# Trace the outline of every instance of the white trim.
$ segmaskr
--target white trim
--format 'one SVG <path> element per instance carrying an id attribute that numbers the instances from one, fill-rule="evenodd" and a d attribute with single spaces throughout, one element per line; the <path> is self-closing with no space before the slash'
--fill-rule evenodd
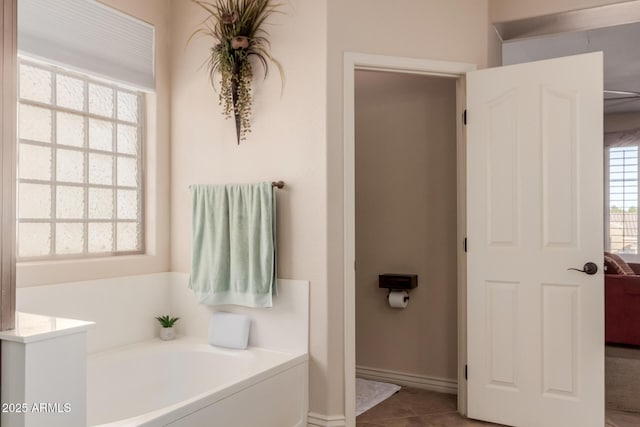
<path id="1" fill-rule="evenodd" d="M 16 118 L 17 110 L 16 106 L 17 52 L 17 0 L 3 0 L 0 10 L 0 76 L 2 81 L 0 87 L 0 221 L 0 330 L 6 330 L 15 328 L 15 316 L 16 268 L 15 264 L 16 244 L 16 147 Z"/>
<path id="2" fill-rule="evenodd" d="M 478 68 L 475 64 L 414 58 L 379 55 L 350 52 L 345 52 L 344 57 L 344 62 L 345 70 L 350 67 L 351 69 L 370 70 L 414 74 L 440 76 L 459 77 L 469 71 L 473 71 Z M 347 75 L 345 73 L 345 84 Z M 345 96 L 347 92 L 345 86 Z"/>
<path id="3" fill-rule="evenodd" d="M 360 378 L 390 383 L 433 391 L 442 393 L 453 394 L 457 394 L 458 390 L 458 384 L 457 380 L 401 372 L 390 370 L 367 367 L 360 366 L 356 366 L 356 376 Z"/>
<path id="4" fill-rule="evenodd" d="M 344 293 L 344 365 L 345 383 L 344 387 L 345 399 L 345 426 L 355 427 L 355 378 L 356 374 L 355 355 L 355 273 L 354 269 L 355 257 L 355 109 L 355 69 L 379 70 L 391 72 L 432 75 L 458 78 L 477 68 L 475 64 L 367 54 L 349 52 L 345 52 L 343 66 L 343 110 L 344 204 L 343 220 L 344 224 L 344 257 L 343 261 Z M 458 326 L 458 335 L 466 336 L 465 321 Z M 459 349 L 458 365 L 463 362 L 467 355 L 462 353 L 463 349 Z M 467 307 L 462 305 L 458 300 L 459 317 L 467 313 L 459 313 Z M 461 386 L 458 392 L 462 394 L 466 393 L 466 389 Z M 463 412 L 467 409 L 461 408 Z"/>
<path id="5" fill-rule="evenodd" d="M 345 417 L 340 415 L 341 416 L 328 416 L 312 412 L 309 412 L 307 420 L 307 426 L 318 427 L 345 427 Z"/>
<path id="6" fill-rule="evenodd" d="M 464 384 L 458 386 L 458 394 L 457 407 L 460 414 L 467 416 L 467 395 L 464 380 L 467 361 L 467 273 L 466 269 L 467 261 L 466 253 L 464 248 L 467 231 L 467 220 L 466 215 L 458 215 L 457 222 L 457 292 L 457 342 L 458 362 L 457 379 Z M 466 154 L 467 149 L 466 140 L 466 127 L 461 119 L 456 122 L 457 168 L 457 212 L 467 212 L 467 202 L 466 181 L 467 171 L 466 167 L 467 163 Z M 456 84 L 456 107 L 457 117 L 462 117 L 466 108 L 466 79 L 458 78 Z"/>
<path id="7" fill-rule="evenodd" d="M 355 71 L 356 65 L 362 63 L 361 57 L 356 54 L 346 52 L 344 56 L 343 115 L 343 139 L 344 161 L 343 190 L 344 198 L 343 203 L 344 257 L 343 261 L 344 275 L 343 283 L 344 291 L 344 361 L 345 425 L 349 427 L 355 427 L 356 406 L 355 401 L 355 365 L 355 225 Z"/>

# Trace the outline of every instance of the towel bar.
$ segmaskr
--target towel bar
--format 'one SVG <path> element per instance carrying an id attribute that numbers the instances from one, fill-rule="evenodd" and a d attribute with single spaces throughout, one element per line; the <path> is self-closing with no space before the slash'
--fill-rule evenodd
<path id="1" fill-rule="evenodd" d="M 272 187 L 275 187 L 280 189 L 284 188 L 285 184 L 283 180 L 282 182 L 281 180 L 279 181 L 274 181 L 271 183 Z M 192 185 L 189 185 L 188 188 L 191 189 L 192 187 Z"/>

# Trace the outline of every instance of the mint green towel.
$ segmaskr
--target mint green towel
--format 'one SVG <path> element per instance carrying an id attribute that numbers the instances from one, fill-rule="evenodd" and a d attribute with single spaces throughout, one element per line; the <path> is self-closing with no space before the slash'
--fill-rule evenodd
<path id="1" fill-rule="evenodd" d="M 192 267 L 189 286 L 195 293 L 200 303 L 210 305 L 233 304 L 252 307 L 272 307 L 272 295 L 277 294 L 276 285 L 275 205 L 273 190 L 270 182 L 254 184 L 237 184 L 213 186 L 203 185 L 192 185 Z"/>

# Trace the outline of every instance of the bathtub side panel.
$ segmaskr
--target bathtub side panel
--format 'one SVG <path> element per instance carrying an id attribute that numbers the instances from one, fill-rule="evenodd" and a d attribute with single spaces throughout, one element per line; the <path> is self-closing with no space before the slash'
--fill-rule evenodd
<path id="1" fill-rule="evenodd" d="M 55 337 L 35 342 L 22 343 L 7 341 L 2 341 L 2 401 L 3 405 L 0 423 L 3 427 L 86 427 L 86 337 L 84 332 Z"/>
<path id="2" fill-rule="evenodd" d="M 299 427 L 306 426 L 306 418 L 308 411 L 308 362 L 307 361 L 266 379 L 235 394 L 177 420 L 164 425 L 175 427 L 218 427 L 241 426 L 282 427 Z"/>

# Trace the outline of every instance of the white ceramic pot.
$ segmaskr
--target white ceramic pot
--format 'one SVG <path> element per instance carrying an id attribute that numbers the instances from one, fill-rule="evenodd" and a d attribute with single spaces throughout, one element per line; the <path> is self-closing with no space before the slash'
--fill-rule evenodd
<path id="1" fill-rule="evenodd" d="M 176 335 L 175 330 L 173 327 L 167 327 L 169 328 L 161 327 L 160 330 L 160 339 L 165 341 L 174 339 Z"/>

